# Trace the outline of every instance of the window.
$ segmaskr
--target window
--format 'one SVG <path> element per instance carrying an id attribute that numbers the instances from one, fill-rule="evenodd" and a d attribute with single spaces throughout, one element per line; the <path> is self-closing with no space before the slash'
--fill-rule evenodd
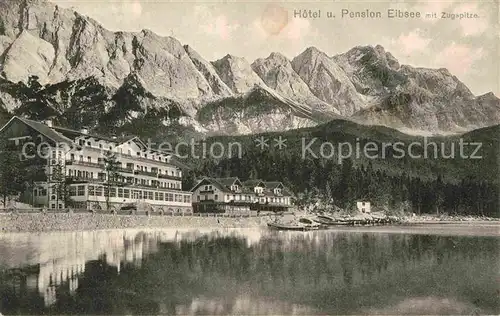
<path id="1" fill-rule="evenodd" d="M 116 189 L 118 190 L 118 196 L 119 198 L 123 198 L 123 189 L 121 188 Z"/>
<path id="2" fill-rule="evenodd" d="M 174 199 L 173 194 L 171 193 L 167 193 L 167 201 L 173 201 Z"/>
<path id="3" fill-rule="evenodd" d="M 72 152 L 72 154 L 70 154 L 70 158 L 73 162 L 75 160 L 75 156 Z"/>
<path id="4" fill-rule="evenodd" d="M 40 196 L 46 196 L 47 194 L 47 190 L 45 189 L 41 189 L 40 194 Z"/>
<path id="5" fill-rule="evenodd" d="M 148 191 L 148 198 L 149 200 L 153 200 L 154 199 L 153 194 L 153 192 L 152 191 Z"/>
<path id="6" fill-rule="evenodd" d="M 94 196 L 95 194 L 95 187 L 93 186 L 88 186 L 88 195 L 90 196 Z"/>
<path id="7" fill-rule="evenodd" d="M 83 185 L 79 186 L 78 187 L 77 195 L 80 196 L 84 196 L 85 194 L 85 186 Z"/>
<path id="8" fill-rule="evenodd" d="M 217 201 L 218 200 L 218 196 L 219 195 L 215 194 L 214 199 L 215 200 Z M 184 202 L 186 202 L 185 200 Z"/>
<path id="9" fill-rule="evenodd" d="M 197 196 L 197 201 L 200 201 L 200 196 Z"/>
<path id="10" fill-rule="evenodd" d="M 162 192 L 159 193 L 159 198 L 158 199 L 162 201 L 164 200 L 164 193 Z"/>
<path id="11" fill-rule="evenodd" d="M 56 151 L 52 151 L 52 158 L 55 159 L 56 157 Z"/>
<path id="12" fill-rule="evenodd" d="M 91 142 L 89 140 L 87 143 L 87 146 L 91 146 Z"/>
<path id="13" fill-rule="evenodd" d="M 122 197 L 126 198 L 130 198 L 130 193 L 129 189 L 124 189 L 124 196 Z"/>
<path id="14" fill-rule="evenodd" d="M 70 178 L 73 174 L 73 170 L 72 169 L 68 169 L 69 174 Z"/>
<path id="15" fill-rule="evenodd" d="M 110 197 L 116 197 L 116 188 L 114 187 L 110 187 L 112 188 L 109 188 Z"/>
<path id="16" fill-rule="evenodd" d="M 104 197 L 109 197 L 109 188 L 107 187 L 103 187 L 103 193 Z"/>
<path id="17" fill-rule="evenodd" d="M 159 198 L 159 193 L 157 192 L 155 192 L 154 196 L 154 200 L 158 200 Z"/>
<path id="18" fill-rule="evenodd" d="M 51 198 L 51 200 L 55 200 L 56 199 L 56 195 L 52 195 Z"/>
<path id="19" fill-rule="evenodd" d="M 77 194 L 77 190 L 76 186 L 70 186 L 69 188 L 69 192 L 70 196 L 76 196 Z"/>
<path id="20" fill-rule="evenodd" d="M 92 161 L 91 157 L 89 156 L 88 155 L 87 160 L 90 164 Z"/>
<path id="21" fill-rule="evenodd" d="M 103 148 L 102 144 L 99 144 L 99 148 Z"/>
<path id="22" fill-rule="evenodd" d="M 96 192 L 95 190 L 96 194 L 94 195 L 98 196 L 102 196 L 103 194 L 103 187 L 99 186 L 96 186 Z"/>

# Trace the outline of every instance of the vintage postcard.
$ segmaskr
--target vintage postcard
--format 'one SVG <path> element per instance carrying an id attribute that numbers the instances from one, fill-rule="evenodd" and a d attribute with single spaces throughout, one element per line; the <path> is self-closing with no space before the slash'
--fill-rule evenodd
<path id="1" fill-rule="evenodd" d="M 500 33 L 498 0 L 263 1 L 73 0 L 0 0 L 0 315 L 500 315 Z"/>

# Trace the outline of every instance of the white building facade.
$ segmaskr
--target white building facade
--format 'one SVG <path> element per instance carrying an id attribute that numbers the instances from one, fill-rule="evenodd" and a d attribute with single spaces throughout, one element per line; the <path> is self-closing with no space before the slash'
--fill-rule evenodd
<path id="1" fill-rule="evenodd" d="M 275 212 L 286 211 L 293 207 L 291 194 L 284 186 L 281 182 L 268 182 L 260 180 L 252 180 L 241 182 L 237 177 L 231 178 L 205 178 L 199 181 L 197 185 L 191 190 L 193 193 L 193 208 L 194 212 L 205 213 L 211 212 L 220 213 L 244 213 L 263 211 L 271 211 Z"/>
<path id="2" fill-rule="evenodd" d="M 17 117 L 13 117 L 0 131 L 2 135 L 13 141 L 25 152 L 29 149 L 29 152 L 43 157 L 46 161 L 45 169 L 46 179 L 37 182 L 32 194 L 34 204 L 52 209 L 71 207 L 115 211 L 131 204 L 147 203 L 153 211 L 168 213 L 192 213 L 191 200 L 192 192 L 182 190 L 182 170 L 174 160 L 173 153 L 151 148 L 137 137 L 119 138 L 110 138 L 89 134 L 85 128 L 79 131 L 54 126 L 49 122 L 37 122 Z M 114 161 L 114 168 L 110 168 L 110 161 Z M 110 160 L 110 155 L 115 158 Z"/>

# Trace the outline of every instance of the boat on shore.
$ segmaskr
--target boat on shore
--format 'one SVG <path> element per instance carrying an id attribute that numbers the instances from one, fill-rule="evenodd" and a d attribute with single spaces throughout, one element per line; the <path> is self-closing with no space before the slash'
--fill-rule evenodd
<path id="1" fill-rule="evenodd" d="M 321 224 L 326 226 L 341 225 L 347 225 L 351 224 L 349 222 L 344 220 L 340 220 L 333 218 L 329 216 L 323 215 L 319 215 L 313 220 Z"/>
<path id="2" fill-rule="evenodd" d="M 401 222 L 396 217 L 385 216 L 382 217 L 378 216 L 357 216 L 341 218 L 335 218 L 325 215 L 317 215 L 314 220 L 322 225 L 327 226 L 343 225 L 348 226 L 368 226 L 377 225 L 396 224 Z"/>
<path id="3" fill-rule="evenodd" d="M 273 222 L 268 223 L 267 226 L 273 229 L 282 230 L 306 231 L 313 230 L 318 230 L 321 226 L 321 224 L 316 222 L 311 219 L 307 218 L 301 218 L 297 221 L 287 223 Z"/>

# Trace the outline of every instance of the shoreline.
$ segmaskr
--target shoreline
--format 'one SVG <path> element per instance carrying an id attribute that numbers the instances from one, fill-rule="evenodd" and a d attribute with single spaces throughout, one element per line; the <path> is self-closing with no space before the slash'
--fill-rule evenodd
<path id="1" fill-rule="evenodd" d="M 117 229 L 131 229 L 176 228 L 247 228 L 265 226 L 269 219 L 267 216 L 255 217 L 236 217 L 192 216 L 124 215 L 102 214 L 83 213 L 79 214 L 63 213 L 54 213 L 50 214 L 0 214 L 0 233 L 26 232 L 30 233 L 41 232 L 66 231 L 83 231 Z"/>
<path id="2" fill-rule="evenodd" d="M 13 213 L 7 214 L 0 214 L 0 233 L 22 232 L 27 233 L 62 231 L 85 231 L 115 229 L 133 229 L 176 228 L 202 228 L 206 229 L 229 228 L 248 228 L 265 227 L 270 220 L 269 216 L 246 217 L 208 216 L 198 216 L 188 215 L 184 216 L 134 215 L 122 215 L 91 213 L 50 213 L 46 214 L 38 213 L 25 213 L 17 214 Z M 464 226 L 473 225 L 500 225 L 500 220 L 495 218 L 453 217 L 419 216 L 417 217 L 403 217 L 398 224 L 376 225 L 374 226 L 415 226 L 444 224 L 448 225 L 459 224 Z"/>

